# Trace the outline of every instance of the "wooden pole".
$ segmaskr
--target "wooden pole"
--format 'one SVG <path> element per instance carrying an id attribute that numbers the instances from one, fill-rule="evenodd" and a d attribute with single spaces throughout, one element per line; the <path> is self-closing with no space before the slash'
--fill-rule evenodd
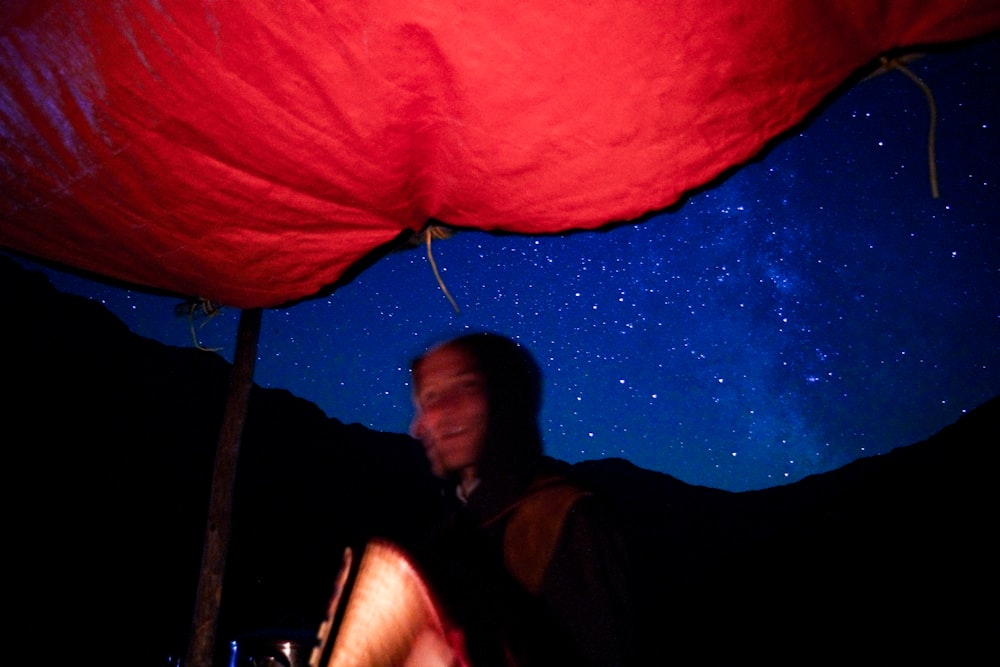
<path id="1" fill-rule="evenodd" d="M 261 319 L 260 308 L 241 311 L 237 336 L 237 340 L 227 402 L 218 440 L 204 543 L 202 561 L 189 643 L 183 667 L 211 667 L 213 658 L 224 574 L 231 530 L 234 488 L 241 439 L 254 372 Z"/>

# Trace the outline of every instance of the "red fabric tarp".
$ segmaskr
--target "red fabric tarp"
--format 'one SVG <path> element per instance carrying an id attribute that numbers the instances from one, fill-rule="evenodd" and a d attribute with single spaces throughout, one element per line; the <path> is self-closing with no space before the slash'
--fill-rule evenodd
<path id="1" fill-rule="evenodd" d="M 243 308 L 276 306 L 311 296 L 334 282 L 366 255 L 432 219 L 460 227 L 533 234 L 592 229 L 659 210 L 756 154 L 882 53 L 982 36 L 1000 28 L 1000 4 L 994 0 L 841 0 L 837 2 L 697 0 L 608 0 L 475 3 L 461 0 L 231 0 L 8 0 L 0 17 L 1 246 L 129 283 Z"/>

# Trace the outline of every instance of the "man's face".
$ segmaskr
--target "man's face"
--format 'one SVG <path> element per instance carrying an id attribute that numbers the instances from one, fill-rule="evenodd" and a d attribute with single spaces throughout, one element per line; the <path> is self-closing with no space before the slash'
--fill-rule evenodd
<path id="1" fill-rule="evenodd" d="M 486 381 L 475 360 L 469 353 L 457 347 L 444 346 L 431 351 L 424 358 L 418 367 L 414 377 L 414 400 L 416 411 L 411 427 L 411 434 L 421 441 L 435 476 L 444 477 L 452 473 L 460 473 L 464 478 L 475 473 L 474 469 L 481 452 L 486 433 L 488 417 L 488 401 Z"/>

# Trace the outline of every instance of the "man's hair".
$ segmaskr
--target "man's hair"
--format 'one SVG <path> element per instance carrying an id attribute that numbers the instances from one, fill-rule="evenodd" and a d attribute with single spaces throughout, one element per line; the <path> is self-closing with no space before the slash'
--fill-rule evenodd
<path id="1" fill-rule="evenodd" d="M 483 454 L 478 466 L 480 474 L 485 477 L 514 472 L 525 472 L 535 465 L 544 452 L 538 422 L 542 401 L 542 372 L 535 359 L 525 347 L 506 337 L 491 332 L 477 332 L 459 336 L 433 348 L 452 347 L 461 349 L 472 355 L 485 379 L 489 406 L 489 420 Z M 412 374 L 416 376 L 425 354 L 415 359 L 411 366 Z"/>

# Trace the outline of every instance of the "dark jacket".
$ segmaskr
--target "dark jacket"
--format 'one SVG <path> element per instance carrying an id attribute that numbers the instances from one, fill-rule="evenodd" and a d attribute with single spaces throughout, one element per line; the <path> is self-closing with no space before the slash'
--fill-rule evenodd
<path id="1" fill-rule="evenodd" d="M 570 664 L 610 667 L 632 663 L 629 656 L 633 646 L 632 621 L 626 555 L 621 537 L 599 499 L 568 478 L 569 465 L 544 457 L 529 475 L 482 481 L 465 504 L 455 499 L 424 555 L 428 575 L 452 621 L 462 628 L 473 667 Z"/>

